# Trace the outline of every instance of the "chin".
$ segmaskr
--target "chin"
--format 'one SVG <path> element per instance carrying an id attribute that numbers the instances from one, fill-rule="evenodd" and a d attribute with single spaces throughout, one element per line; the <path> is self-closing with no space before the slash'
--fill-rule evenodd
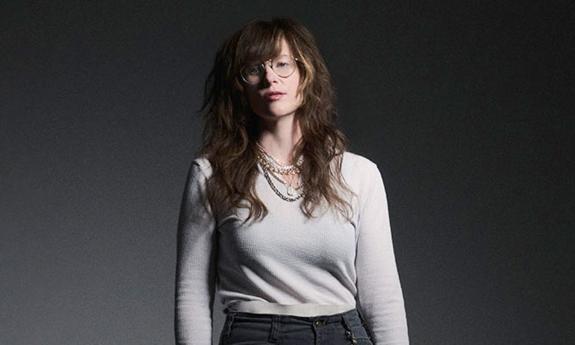
<path id="1" fill-rule="evenodd" d="M 277 106 L 274 106 L 263 109 L 259 109 L 261 110 L 256 113 L 261 117 L 266 118 L 277 118 L 292 114 L 299 108 L 295 107 Z"/>
<path id="2" fill-rule="evenodd" d="M 293 113 L 297 110 L 297 107 L 287 107 L 283 106 L 281 107 L 271 107 L 268 111 L 269 114 L 272 114 L 276 116 L 281 116 Z"/>

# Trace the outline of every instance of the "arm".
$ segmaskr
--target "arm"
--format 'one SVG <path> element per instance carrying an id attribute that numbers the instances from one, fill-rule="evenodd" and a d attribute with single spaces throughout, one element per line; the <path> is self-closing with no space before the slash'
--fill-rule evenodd
<path id="1" fill-rule="evenodd" d="M 178 239 L 175 302 L 175 327 L 176 345 L 212 345 L 212 313 L 215 287 L 216 267 L 216 256 L 215 223 L 211 210 L 205 198 L 205 183 L 206 177 L 203 173 L 199 164 L 194 160 L 189 170 L 181 204 L 178 225 Z"/>
<path id="2" fill-rule="evenodd" d="M 408 345 L 409 341 L 406 316 L 402 291 L 395 259 L 389 218 L 386 192 L 381 174 L 376 164 L 370 161 L 360 203 L 358 244 L 356 258 L 357 283 L 359 304 L 366 323 L 374 337 L 373 341 L 377 345 Z"/>

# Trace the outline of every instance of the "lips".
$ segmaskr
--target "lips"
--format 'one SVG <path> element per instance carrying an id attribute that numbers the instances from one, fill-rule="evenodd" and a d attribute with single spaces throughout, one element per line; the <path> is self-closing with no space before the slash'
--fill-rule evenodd
<path id="1" fill-rule="evenodd" d="M 278 92 L 269 92 L 263 95 L 266 100 L 271 100 L 271 101 L 280 99 L 286 93 Z"/>

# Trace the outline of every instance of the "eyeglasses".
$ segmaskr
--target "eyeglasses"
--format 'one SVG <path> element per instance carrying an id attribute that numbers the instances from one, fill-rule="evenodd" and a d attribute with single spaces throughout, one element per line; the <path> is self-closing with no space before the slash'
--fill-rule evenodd
<path id="1" fill-rule="evenodd" d="M 262 63 L 243 66 L 240 72 L 242 80 L 248 84 L 253 85 L 260 83 L 265 73 L 265 65 L 271 60 L 271 67 L 274 73 L 280 77 L 285 78 L 289 77 L 295 71 L 296 63 L 300 59 L 287 55 L 280 55 L 273 59 L 270 59 Z"/>

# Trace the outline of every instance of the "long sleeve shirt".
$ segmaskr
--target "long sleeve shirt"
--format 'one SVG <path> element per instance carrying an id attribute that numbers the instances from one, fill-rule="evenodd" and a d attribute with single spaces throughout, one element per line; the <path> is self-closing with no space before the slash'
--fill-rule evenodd
<path id="1" fill-rule="evenodd" d="M 178 224 L 178 246 L 176 284 L 176 340 L 178 345 L 212 345 L 212 304 L 217 295 L 220 301 L 228 310 L 308 316 L 335 314 L 359 307 L 376 345 L 409 345 L 408 331 L 402 291 L 395 259 L 385 187 L 378 166 L 366 157 L 346 151 L 342 163 L 342 175 L 346 183 L 357 195 L 350 199 L 353 211 L 352 222 L 333 211 L 322 212 L 318 218 L 307 219 L 299 208 L 300 199 L 294 202 L 283 200 L 272 189 L 259 166 L 256 181 L 256 192 L 270 213 L 260 222 L 242 224 L 248 213 L 247 208 L 237 208 L 215 218 L 207 200 L 205 188 L 206 179 L 212 174 L 210 163 L 205 157 L 196 157 L 190 166 L 183 195 Z"/>

